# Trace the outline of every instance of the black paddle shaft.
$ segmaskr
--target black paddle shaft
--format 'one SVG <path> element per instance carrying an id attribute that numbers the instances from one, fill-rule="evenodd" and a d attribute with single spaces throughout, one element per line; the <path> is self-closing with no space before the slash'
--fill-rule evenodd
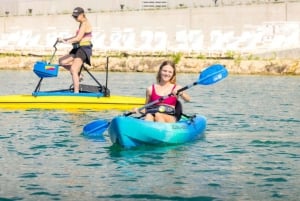
<path id="1" fill-rule="evenodd" d="M 186 90 L 192 87 L 193 86 L 198 84 L 198 82 L 194 82 L 194 83 L 186 86 L 178 90 L 176 94 L 177 95 L 181 92 Z M 172 96 L 172 94 L 170 94 L 167 96 Z"/>

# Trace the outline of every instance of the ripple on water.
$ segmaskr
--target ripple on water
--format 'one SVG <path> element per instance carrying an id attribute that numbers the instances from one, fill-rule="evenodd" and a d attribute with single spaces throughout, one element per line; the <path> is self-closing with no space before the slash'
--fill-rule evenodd
<path id="1" fill-rule="evenodd" d="M 193 87 L 189 92 L 193 101 L 183 105 L 186 114 L 201 114 L 207 117 L 207 130 L 204 138 L 191 143 L 175 146 L 147 146 L 129 150 L 113 146 L 106 131 L 103 139 L 89 138 L 82 135 L 82 127 L 93 120 L 100 119 L 110 121 L 112 117 L 124 113 L 119 111 L 85 111 L 69 112 L 53 110 L 0 111 L 0 122 L 1 126 L 0 137 L 0 187 L 1 200 L 144 200 L 267 200 L 299 200 L 299 179 L 300 144 L 299 139 L 300 121 L 298 108 L 300 93 L 299 77 L 230 76 L 224 82 L 208 87 Z M 111 73 L 111 88 L 115 93 L 138 94 L 144 97 L 144 90 L 137 89 L 132 80 L 138 80 L 141 85 L 155 81 L 155 75 L 149 74 Z M 194 74 L 182 75 L 188 83 L 194 79 Z M 15 80 L 9 87 L 5 87 L 1 92 L 10 88 L 17 90 Z M 69 74 L 65 73 L 67 80 L 69 85 Z"/>

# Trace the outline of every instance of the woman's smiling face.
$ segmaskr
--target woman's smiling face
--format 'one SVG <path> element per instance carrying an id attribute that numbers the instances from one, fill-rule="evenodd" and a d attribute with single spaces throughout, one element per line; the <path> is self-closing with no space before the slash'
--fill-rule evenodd
<path id="1" fill-rule="evenodd" d="M 170 65 L 166 65 L 162 67 L 160 75 L 161 79 L 161 81 L 167 82 L 171 80 L 172 79 L 174 74 L 174 70 L 172 66 Z"/>

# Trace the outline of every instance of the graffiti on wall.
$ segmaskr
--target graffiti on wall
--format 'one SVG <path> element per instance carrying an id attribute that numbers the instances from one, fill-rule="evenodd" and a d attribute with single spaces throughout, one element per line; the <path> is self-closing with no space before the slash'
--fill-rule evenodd
<path id="1" fill-rule="evenodd" d="M 95 28 L 93 32 L 93 47 L 95 51 L 106 52 L 114 51 L 127 52 L 148 52 L 146 53 L 160 52 L 164 53 L 171 52 L 198 53 L 216 53 L 221 54 L 231 51 L 248 53 L 262 51 L 271 51 L 285 49 L 289 49 L 299 47 L 300 22 L 278 22 L 268 22 L 258 25 L 245 25 L 241 33 L 237 33 L 233 30 L 225 30 L 217 29 L 211 30 L 208 35 L 204 35 L 203 30 L 199 29 L 188 29 L 177 30 L 176 33 L 169 33 L 163 30 L 154 30 L 150 29 L 137 31 L 132 27 L 124 28 L 117 28 L 107 31 Z M 7 33 L 0 33 L 0 50 L 13 51 L 21 50 L 42 51 L 51 48 L 57 37 L 66 37 L 74 34 L 69 30 L 59 30 L 54 27 L 49 27 L 44 30 L 20 30 L 16 27 L 11 27 Z M 60 48 L 70 48 L 68 45 L 64 44 Z"/>

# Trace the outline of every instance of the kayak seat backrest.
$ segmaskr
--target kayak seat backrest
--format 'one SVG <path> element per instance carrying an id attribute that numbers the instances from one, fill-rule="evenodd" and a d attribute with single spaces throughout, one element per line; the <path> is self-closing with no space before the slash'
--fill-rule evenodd
<path id="1" fill-rule="evenodd" d="M 180 101 L 178 99 L 175 106 L 175 116 L 177 121 L 179 121 L 181 117 L 181 115 L 183 114 L 182 110 L 183 112 L 182 107 L 182 105 Z"/>

